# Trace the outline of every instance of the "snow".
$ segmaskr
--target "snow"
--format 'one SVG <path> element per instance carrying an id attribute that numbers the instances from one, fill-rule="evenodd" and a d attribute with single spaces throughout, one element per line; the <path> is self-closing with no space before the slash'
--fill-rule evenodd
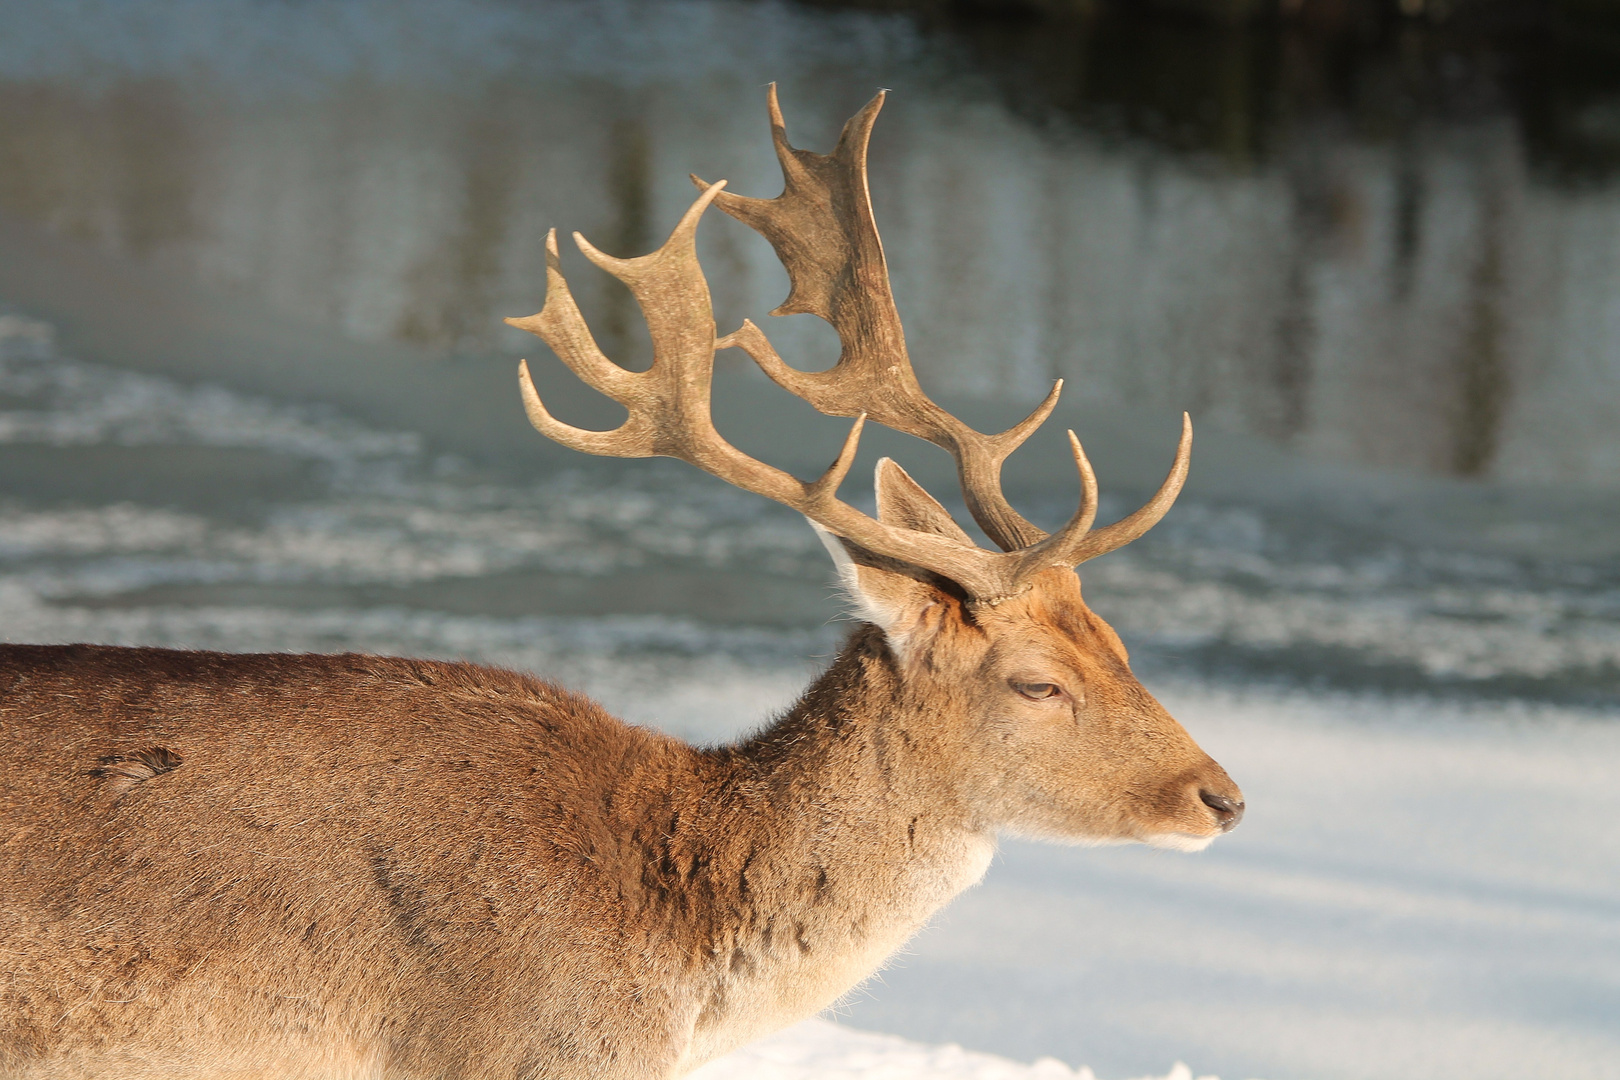
<path id="1" fill-rule="evenodd" d="M 911 1080 L 925 1077 L 934 1080 L 1097 1080 L 1089 1068 L 1074 1070 L 1049 1056 L 1028 1065 L 993 1055 L 965 1050 L 956 1044 L 925 1045 L 894 1036 L 862 1032 L 817 1018 L 801 1023 L 689 1073 L 692 1080 Z M 1161 1080 L 1195 1080 L 1189 1068 L 1179 1061 Z M 1196 1080 L 1219 1080 L 1211 1075 Z"/>

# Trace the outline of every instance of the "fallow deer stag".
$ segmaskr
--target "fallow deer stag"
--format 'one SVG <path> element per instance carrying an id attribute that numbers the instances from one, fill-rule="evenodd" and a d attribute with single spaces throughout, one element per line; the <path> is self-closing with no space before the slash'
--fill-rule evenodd
<path id="1" fill-rule="evenodd" d="M 537 333 L 580 378 L 630 410 L 615 432 L 582 431 L 551 417 L 523 369 L 520 385 L 533 425 L 560 444 L 599 455 L 670 455 L 802 512 L 817 528 L 864 620 L 799 702 L 759 734 L 705 750 L 624 723 L 548 681 L 472 665 L 358 656 L 240 655 L 84 646 L 0 648 L 0 1077 L 670 1078 L 831 1003 L 870 974 L 939 908 L 984 875 L 999 831 L 1085 843 L 1138 841 L 1193 851 L 1236 824 L 1244 809 L 1240 790 L 1132 676 L 1120 638 L 1085 605 L 1073 566 L 1137 538 L 1168 510 L 1188 470 L 1187 426 L 1166 483 L 1140 511 L 1095 529 L 1096 481 L 1071 432 L 1082 497 L 1073 519 L 1049 536 L 1020 516 L 1000 493 L 1000 464 L 1053 410 L 1058 389 L 1025 421 L 1000 435 L 980 435 L 923 395 L 908 360 L 866 188 L 866 146 L 882 95 L 851 120 L 828 157 L 789 146 L 773 88 L 769 112 L 786 188 L 775 200 L 744 199 L 707 183 L 665 245 L 643 258 L 613 259 L 577 238 L 584 255 L 631 289 L 650 327 L 656 360 L 644 373 L 620 368 L 598 350 L 565 283 L 552 234 L 544 310 L 512 324 Z M 711 202 L 768 238 L 792 278 L 783 312 L 813 312 L 837 330 L 843 356 L 824 374 L 790 368 L 751 322 L 718 341 L 693 234 Z M 715 431 L 708 410 L 715 350 L 735 346 L 821 412 L 855 419 L 845 446 L 825 475 L 809 484 L 742 454 Z M 837 498 L 866 418 L 936 443 L 955 457 L 970 513 L 1002 552 L 983 550 L 895 463 L 879 463 L 875 518 Z"/>

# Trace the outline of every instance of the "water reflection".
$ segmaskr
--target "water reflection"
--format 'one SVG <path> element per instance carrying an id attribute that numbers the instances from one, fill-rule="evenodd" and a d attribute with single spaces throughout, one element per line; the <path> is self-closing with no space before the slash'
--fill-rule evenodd
<path id="1" fill-rule="evenodd" d="M 597 18 L 590 71 L 555 52 L 581 36 L 579 6 L 554 2 L 523 9 L 463 1 L 390 10 L 351 4 L 341 34 L 394 34 L 395 66 L 343 61 L 289 83 L 233 71 L 225 58 L 128 48 L 99 80 L 85 80 L 78 60 L 14 62 L 0 86 L 0 210 L 259 296 L 287 314 L 334 324 L 363 339 L 404 339 L 459 353 L 508 353 L 514 346 L 498 317 L 538 305 L 544 228 L 579 228 L 617 255 L 647 250 L 690 198 L 683 174 L 726 175 L 740 192 L 774 193 L 756 75 L 780 78 L 799 142 L 817 146 L 877 79 L 899 87 L 875 148 L 874 188 L 903 310 L 924 380 L 946 394 L 1032 397 L 1059 375 L 1096 403 L 1176 409 L 1329 458 L 1479 477 L 1612 484 L 1620 458 L 1620 340 L 1611 297 L 1620 294 L 1620 193 L 1608 182 L 1554 183 L 1533 148 L 1601 140 L 1603 97 L 1587 82 L 1562 111 L 1536 91 L 1505 100 L 1416 41 L 1377 53 L 1326 56 L 1301 30 L 1279 35 L 1103 21 L 1070 29 L 928 36 L 895 17 L 828 15 L 750 4 L 625 5 Z M 771 252 L 729 221 L 707 226 L 703 252 L 723 325 L 769 309 L 784 292 Z M 646 359 L 634 304 L 602 276 L 579 275 L 602 342 L 633 365 Z M 214 22 L 298 43 L 321 18 L 306 8 L 222 7 Z M 772 330 L 793 355 L 825 358 L 829 341 L 812 326 Z M 708 53 L 690 49 L 694 17 L 750 41 Z M 492 44 L 516 24 L 540 47 L 526 60 Z M 865 46 L 794 48 L 828 27 Z M 1414 99 L 1411 85 L 1428 79 L 1450 89 Z M 178 8 L 144 4 L 160 21 Z"/>

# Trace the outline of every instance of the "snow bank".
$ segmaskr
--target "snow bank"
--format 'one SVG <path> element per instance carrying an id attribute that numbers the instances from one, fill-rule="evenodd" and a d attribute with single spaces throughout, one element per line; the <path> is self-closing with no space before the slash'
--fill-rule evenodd
<path id="1" fill-rule="evenodd" d="M 1097 1080 L 1088 1066 L 1076 1071 L 1050 1056 L 1027 1065 L 994 1055 L 965 1050 L 954 1044 L 928 1045 L 893 1036 L 862 1032 L 820 1019 L 808 1020 L 712 1062 L 689 1075 L 694 1080 L 925 1080 Z M 1162 1080 L 1195 1080 L 1190 1069 L 1179 1061 Z M 1211 1075 L 1196 1080 L 1220 1080 Z"/>

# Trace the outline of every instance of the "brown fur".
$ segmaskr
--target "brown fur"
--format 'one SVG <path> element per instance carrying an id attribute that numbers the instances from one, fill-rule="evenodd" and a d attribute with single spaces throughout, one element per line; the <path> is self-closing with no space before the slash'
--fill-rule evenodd
<path id="1" fill-rule="evenodd" d="M 1130 676 L 1117 637 L 1082 604 L 1074 574 L 1058 571 L 1027 595 L 980 612 L 935 586 L 868 569 L 864 588 L 909 593 L 914 616 L 901 657 L 880 629 L 866 624 L 794 708 L 755 738 L 705 751 L 614 719 L 590 701 L 539 679 L 474 665 L 360 656 L 241 655 L 85 646 L 0 646 L 0 1077 L 667 1077 L 833 1001 L 871 971 L 942 904 L 982 875 L 997 828 L 1096 840 L 1215 834 L 1221 827 L 1197 793 L 1237 790 Z M 1061 678 L 1085 691 L 1067 706 L 1023 700 L 1007 681 Z"/>

